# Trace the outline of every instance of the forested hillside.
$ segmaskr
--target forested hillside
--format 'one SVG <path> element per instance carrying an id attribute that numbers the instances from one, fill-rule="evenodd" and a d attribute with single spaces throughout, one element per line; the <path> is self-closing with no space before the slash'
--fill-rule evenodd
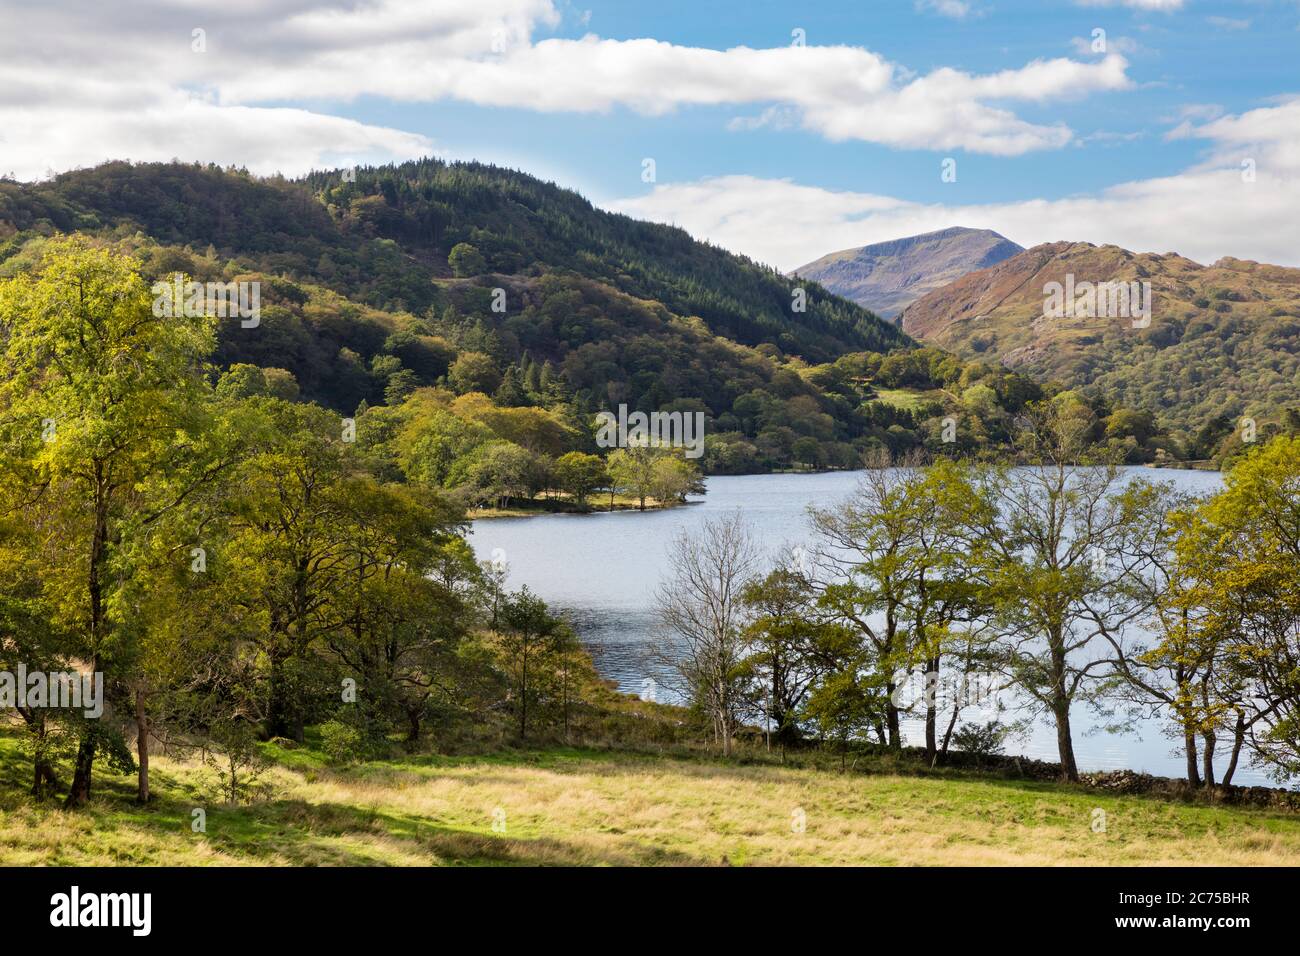
<path id="1" fill-rule="evenodd" d="M 994 360 L 1040 379 L 1052 379 L 1092 396 L 1104 396 L 1159 421 L 1178 436 L 1178 457 L 1219 458 L 1240 448 L 1240 420 L 1250 417 L 1259 433 L 1275 429 L 1292 432 L 1300 425 L 1300 270 L 1228 258 L 1207 267 L 1177 254 L 1138 254 L 1118 247 L 1064 242 L 1037 246 L 992 267 L 970 274 L 914 302 L 903 315 L 903 329 L 923 340 L 971 358 Z M 1065 318 L 1044 315 L 1044 288 L 1050 283 L 1064 283 L 1069 275 L 1077 282 L 1148 282 L 1152 293 L 1150 321 L 1076 313 Z"/>
<path id="2" fill-rule="evenodd" d="M 186 165 L 111 163 L 30 186 L 6 185 L 0 216 L 16 229 L 30 228 L 45 219 L 63 232 L 132 225 L 166 245 L 214 246 L 224 254 L 246 257 L 259 269 L 318 279 L 341 293 L 378 308 L 421 312 L 441 303 L 434 278 L 449 276 L 448 253 L 460 242 L 472 243 L 483 256 L 486 273 L 536 275 L 547 270 L 573 270 L 639 298 L 656 299 L 677 314 L 701 316 L 713 332 L 751 346 L 768 342 L 810 361 L 822 361 L 852 350 L 885 351 L 908 340 L 865 309 L 830 295 L 809 295 L 806 313 L 792 309 L 793 282 L 774 270 L 696 240 L 682 230 L 598 210 L 579 195 L 518 172 L 474 163 L 450 164 L 428 159 L 395 167 L 323 172 L 295 182 L 256 179 L 241 172 Z"/>
<path id="3" fill-rule="evenodd" d="M 707 417 L 705 469 L 714 472 L 853 466 L 873 447 L 899 452 L 956 440 L 965 450 L 997 454 L 1009 447 L 1012 415 L 1042 394 L 1033 383 L 989 365 L 964 363 L 916 345 L 894 325 L 822 289 L 694 239 L 681 230 L 600 211 L 577 194 L 508 169 L 428 159 L 392 167 L 316 173 L 300 181 L 265 179 L 213 166 L 111 163 L 32 184 L 0 182 L 0 276 L 30 269 L 54 233 L 78 231 L 114 242 L 139 259 L 150 280 L 180 273 L 201 282 L 258 281 L 263 313 L 255 330 L 229 320 L 217 324 L 219 367 L 249 366 L 240 388 L 271 388 L 350 414 L 378 405 L 400 407 L 418 388 L 438 388 L 437 406 L 449 409 L 455 397 L 482 393 L 494 407 L 532 409 L 550 421 L 556 440 L 495 433 L 533 456 L 534 479 L 514 485 L 544 489 L 550 461 L 569 452 L 592 453 L 591 415 L 603 409 L 700 411 Z M 956 436 L 942 437 L 945 416 L 962 420 Z"/>

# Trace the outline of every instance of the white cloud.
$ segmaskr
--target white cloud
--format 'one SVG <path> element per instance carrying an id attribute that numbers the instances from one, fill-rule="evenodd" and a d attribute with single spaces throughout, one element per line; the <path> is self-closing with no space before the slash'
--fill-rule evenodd
<path id="1" fill-rule="evenodd" d="M 696 236 L 788 270 L 833 251 L 958 225 L 993 229 L 1026 246 L 1060 239 L 1112 243 L 1137 251 L 1178 252 L 1205 264 L 1226 255 L 1300 267 L 1300 228 L 1294 212 L 1300 208 L 1300 103 L 1300 99 L 1216 120 L 1186 132 L 1212 142 L 1206 161 L 1177 175 L 1120 184 L 1093 195 L 1052 200 L 1038 199 L 994 204 L 916 203 L 874 194 L 827 190 L 791 182 L 730 175 L 691 183 L 658 185 L 649 195 L 612 202 L 610 208 L 636 216 L 680 225 Z M 1254 160 L 1255 181 L 1243 181 L 1242 161 Z"/>
<path id="2" fill-rule="evenodd" d="M 1142 49 L 1140 45 L 1135 39 L 1125 36 L 1106 37 L 1106 50 L 1127 55 L 1138 53 Z M 1093 38 L 1073 37 L 1070 42 L 1071 47 L 1077 55 L 1084 56 L 1096 55 Z"/>
<path id="3" fill-rule="evenodd" d="M 1181 10 L 1185 4 L 1185 0 L 1076 0 L 1082 6 L 1106 7 L 1121 6 L 1144 11 L 1167 12 L 1175 12 Z"/>
<path id="4" fill-rule="evenodd" d="M 434 142 L 420 135 L 292 108 L 221 107 L 178 93 L 144 107 L 118 112 L 56 108 L 7 117 L 0 132 L 0 173 L 13 172 L 24 179 L 113 158 L 141 161 L 198 161 L 245 167 L 257 174 L 300 173 L 308 170 L 383 163 L 395 158 L 435 154 Z M 88 158 L 86 143 L 93 143 L 97 154 Z"/>
<path id="5" fill-rule="evenodd" d="M 1207 16 L 1206 21 L 1217 28 L 1228 31 L 1240 31 L 1249 29 L 1252 22 L 1250 19 L 1238 19 L 1219 16 Z"/>
<path id="6" fill-rule="evenodd" d="M 971 4 L 962 0 L 917 0 L 916 4 L 917 10 L 929 10 L 943 16 L 955 19 L 963 19 L 972 12 Z"/>
<path id="7" fill-rule="evenodd" d="M 1009 104 L 1041 104 L 1132 87 L 1122 55 L 1086 62 L 1057 58 L 981 76 L 943 67 L 919 76 L 867 49 L 845 46 L 707 49 L 649 39 L 535 38 L 563 19 L 552 0 L 481 0 L 456 4 L 418 0 L 232 0 L 216 6 L 189 0 L 141 0 L 126 7 L 58 0 L 20 11 L 4 9 L 12 0 L 0 0 L 0 12 L 9 27 L 0 37 L 0 130 L 7 130 L 0 165 L 31 177 L 52 164 L 90 164 L 128 152 L 134 156 L 226 157 L 236 141 L 250 169 L 300 172 L 330 153 L 364 151 L 381 159 L 402 159 L 428 146 L 424 138 L 309 113 L 283 126 L 277 108 L 376 97 L 412 103 L 451 99 L 482 105 L 556 112 L 603 112 L 622 107 L 655 117 L 689 106 L 756 107 L 759 115 L 735 120 L 732 126 L 795 125 L 833 140 L 859 140 L 906 148 L 963 149 L 1003 156 L 1062 147 L 1074 136 L 1063 123 L 1024 121 Z M 213 123 L 210 131 L 171 131 L 169 125 L 195 122 Z M 205 53 L 192 50 L 195 30 L 203 31 Z M 71 135 L 68 129 L 95 129 L 100 137 Z"/>
<path id="8" fill-rule="evenodd" d="M 1187 120 L 1198 120 L 1202 121 L 1216 119 L 1223 115 L 1225 111 L 1223 107 L 1218 104 L 1194 103 L 1185 104 L 1179 108 L 1179 118 Z"/>

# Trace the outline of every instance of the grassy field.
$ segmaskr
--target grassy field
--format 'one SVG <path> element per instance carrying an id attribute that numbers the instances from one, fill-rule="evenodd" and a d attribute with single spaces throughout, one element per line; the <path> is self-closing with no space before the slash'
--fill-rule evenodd
<path id="1" fill-rule="evenodd" d="M 951 396 L 939 389 L 924 391 L 912 389 L 899 389 L 877 388 L 876 393 L 876 400 L 904 410 L 915 411 L 935 402 L 942 402 Z"/>
<path id="2" fill-rule="evenodd" d="M 267 744 L 276 761 L 266 778 L 274 793 L 256 803 L 231 807 L 220 802 L 210 772 L 198 765 L 156 758 L 153 779 L 157 799 L 145 809 L 133 803 L 133 778 L 100 772 L 99 794 L 86 812 L 64 812 L 52 804 L 35 805 L 22 791 L 27 772 L 9 738 L 0 738 L 0 863 L 12 865 L 486 865 L 1065 864 L 1300 865 L 1300 815 L 1100 794 L 1072 787 L 947 772 L 922 776 L 892 773 L 887 765 L 841 773 L 835 768 L 784 767 L 770 762 L 721 762 L 705 758 L 562 748 L 467 757 L 420 756 L 335 770 L 312 748 L 285 750 Z M 206 812 L 206 832 L 192 832 L 193 809 Z"/>

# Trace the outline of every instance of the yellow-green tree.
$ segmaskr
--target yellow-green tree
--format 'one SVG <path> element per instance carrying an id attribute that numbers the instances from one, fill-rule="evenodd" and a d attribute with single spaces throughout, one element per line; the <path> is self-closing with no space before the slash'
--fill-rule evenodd
<path id="1" fill-rule="evenodd" d="M 1191 710 L 1203 726 L 1205 783 L 1215 783 L 1212 760 L 1217 739 L 1226 736 L 1230 742 L 1223 783 L 1230 782 L 1243 752 L 1283 777 L 1300 771 L 1300 438 L 1279 437 L 1239 460 L 1225 478 L 1225 489 L 1202 504 L 1181 531 L 1175 547 L 1181 571 L 1188 580 L 1183 601 L 1198 611 L 1197 632 L 1192 636 L 1209 672 L 1199 684 L 1200 697 Z"/>
<path id="2" fill-rule="evenodd" d="M 155 315 L 151 293 L 138 261 L 79 237 L 49 242 L 35 269 L 0 283 L 0 442 L 4 447 L 6 477 L 16 485 L 15 503 L 32 520 L 48 523 L 52 531 L 40 556 L 40 580 L 55 624 L 73 636 L 72 652 L 85 670 L 111 672 L 130 654 L 125 626 L 132 610 L 121 602 L 123 583 L 131 579 L 142 542 L 161 516 L 194 490 L 162 480 L 192 459 L 203 431 L 207 388 L 204 363 L 214 346 L 213 324 L 206 316 Z M 82 727 L 67 804 L 78 807 L 89 798 L 96 753 L 110 738 L 101 722 L 87 721 Z"/>

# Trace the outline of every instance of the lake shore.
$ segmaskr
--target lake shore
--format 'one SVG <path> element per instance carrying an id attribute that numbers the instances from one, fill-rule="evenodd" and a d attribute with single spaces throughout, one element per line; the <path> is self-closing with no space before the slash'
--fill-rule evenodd
<path id="1" fill-rule="evenodd" d="M 473 523 L 470 542 L 482 560 L 499 548 L 506 560 L 511 588 L 526 585 L 569 619 L 594 660 L 600 674 L 626 692 L 638 692 L 648 678 L 666 687 L 670 679 L 645 654 L 654 634 L 656 590 L 665 573 L 665 548 L 675 534 L 696 528 L 704 520 L 741 511 L 749 518 L 766 554 L 787 553 L 792 546 L 808 547 L 812 542 L 805 511 L 809 505 L 827 505 L 852 492 L 860 472 L 835 472 L 819 474 L 740 476 L 720 476 L 710 479 L 707 496 L 692 499 L 690 508 L 674 508 L 623 516 L 602 525 L 598 514 L 585 521 L 534 520 L 511 522 L 482 521 Z M 1107 722 L 1080 708 L 1075 714 L 1075 750 L 1082 772 L 1129 771 L 1174 779 L 1183 775 L 1186 766 L 1158 720 L 1139 720 L 1124 734 L 1107 732 Z M 1174 481 L 1181 489 L 1193 493 L 1210 493 L 1222 485 L 1219 473 L 1193 470 L 1162 470 L 1157 474 L 1139 465 L 1124 469 L 1132 476 Z M 1010 745 L 1032 759 L 1055 761 L 1058 751 L 1051 721 L 1036 720 L 1023 739 Z M 1242 766 L 1235 782 L 1252 786 L 1272 783 L 1262 771 Z M 907 740 L 917 740 L 923 728 L 907 727 Z"/>
<path id="2" fill-rule="evenodd" d="M 611 508 L 607 497 L 603 502 L 590 501 L 587 506 L 580 506 L 566 499 L 533 499 L 523 504 L 512 498 L 512 503 L 504 507 L 480 508 L 467 510 L 467 517 L 470 521 L 560 515 L 592 515 L 618 513 L 641 513 L 681 507 L 690 502 L 659 502 L 649 498 L 642 509 L 638 500 L 617 495 Z"/>
<path id="3" fill-rule="evenodd" d="M 504 518 L 538 517 L 558 514 L 591 515 L 627 512 L 659 511 L 696 503 L 707 496 L 707 490 L 704 495 L 692 496 L 695 500 L 662 503 L 649 498 L 643 509 L 637 499 L 617 494 L 611 507 L 608 496 L 593 496 L 586 506 L 579 506 L 565 497 L 539 498 L 524 500 L 512 499 L 508 506 L 469 509 L 466 516 L 471 521 Z M 779 469 L 761 472 L 704 476 L 706 482 L 724 479 L 766 477 L 808 477 L 859 473 L 863 469 L 829 468 L 800 468 L 796 469 Z M 1147 469 L 1155 471 L 1192 471 L 1202 473 L 1222 474 L 1214 461 L 1167 461 L 1124 466 L 1133 469 Z"/>

